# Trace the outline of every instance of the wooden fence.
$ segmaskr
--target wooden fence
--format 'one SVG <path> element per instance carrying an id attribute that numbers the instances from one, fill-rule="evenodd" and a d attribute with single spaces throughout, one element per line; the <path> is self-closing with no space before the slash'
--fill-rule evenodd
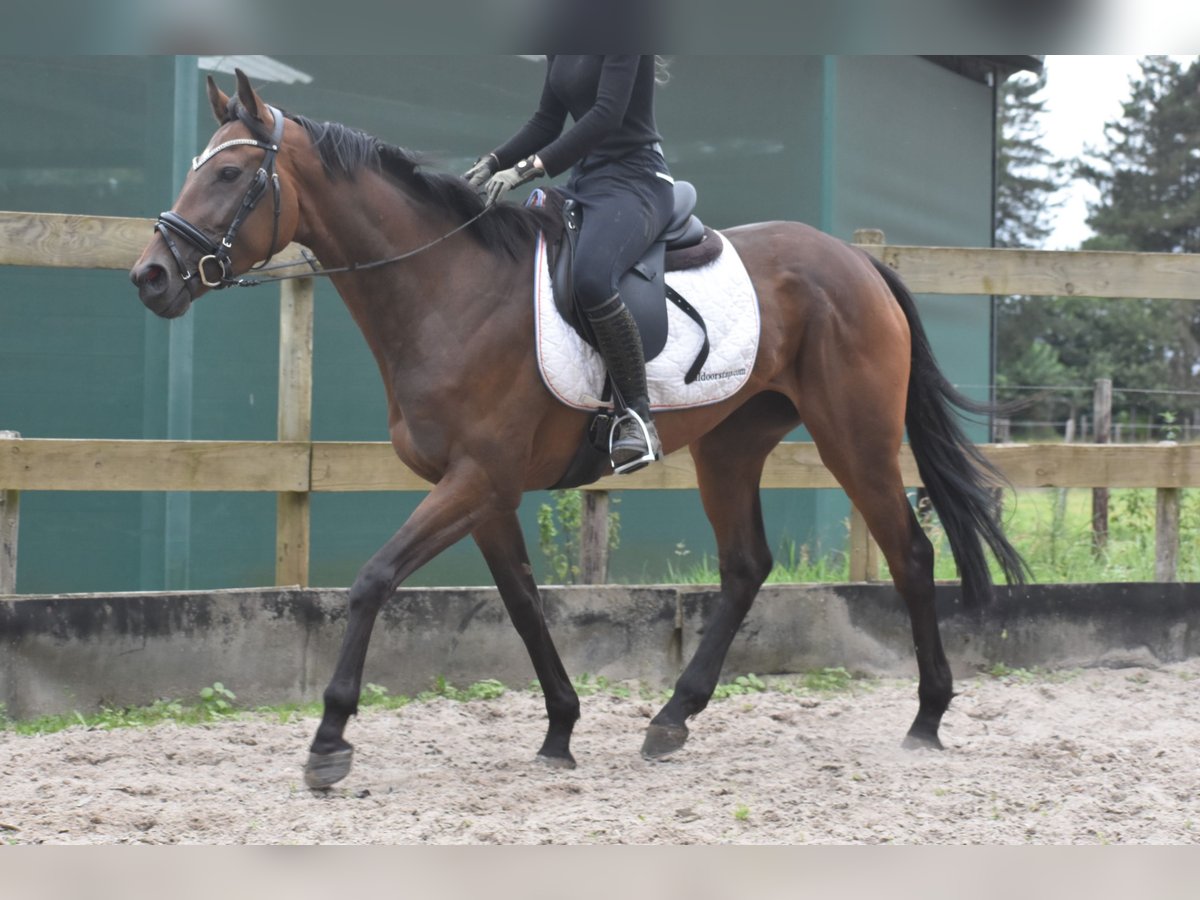
<path id="1" fill-rule="evenodd" d="M 386 443 L 311 442 L 313 287 L 310 278 L 281 283 L 278 441 L 272 442 L 56 440 L 0 436 L 0 594 L 15 592 L 19 492 L 31 490 L 144 491 L 264 491 L 278 494 L 276 582 L 283 584 L 308 584 L 310 495 L 315 492 L 426 490 L 429 485 L 404 468 Z M 1191 255 L 888 246 L 878 230 L 856 231 L 855 243 L 896 269 L 914 292 L 938 294 L 1085 296 L 1200 299 L 1200 256 Z M 1003 445 L 984 445 L 983 450 L 1015 487 L 1155 488 L 1158 498 L 1156 573 L 1160 580 L 1174 580 L 1179 546 L 1179 490 L 1200 485 L 1200 445 Z M 0 265 L 125 269 L 131 266 L 151 233 L 151 220 L 0 212 Z M 590 549 L 584 563 L 586 577 L 603 580 L 608 490 L 695 489 L 694 471 L 686 451 L 632 476 L 605 479 L 588 489 L 583 544 Z M 768 460 L 762 483 L 765 488 L 829 488 L 838 486 L 809 443 L 787 443 L 777 448 Z M 870 580 L 878 576 L 878 555 L 856 510 L 851 517 L 850 550 L 852 580 Z M 915 465 L 905 448 L 901 460 L 907 486 L 919 486 Z M 292 245 L 283 256 L 300 262 L 299 249 Z"/>

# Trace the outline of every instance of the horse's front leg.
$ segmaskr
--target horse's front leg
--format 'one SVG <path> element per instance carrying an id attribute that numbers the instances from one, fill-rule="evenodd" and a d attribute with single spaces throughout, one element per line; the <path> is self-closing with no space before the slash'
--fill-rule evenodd
<path id="1" fill-rule="evenodd" d="M 549 725 L 538 759 L 552 766 L 574 769 L 576 763 L 569 748 L 572 731 L 580 713 L 579 699 L 561 662 L 546 625 L 542 606 L 526 550 L 520 524 L 514 512 L 504 512 L 477 527 L 473 535 L 486 560 L 514 626 L 525 644 L 545 696 Z"/>
<path id="2" fill-rule="evenodd" d="M 495 498 L 488 477 L 475 467 L 462 466 L 446 475 L 430 492 L 399 531 L 363 566 L 349 592 L 348 622 L 334 673 L 324 695 L 324 713 L 311 746 L 304 779 L 309 788 L 326 788 L 343 779 L 350 770 L 353 750 L 343 736 L 348 719 L 357 712 L 364 662 L 374 622 L 383 603 L 409 575 L 446 548 L 473 530 L 479 519 L 494 511 Z"/>

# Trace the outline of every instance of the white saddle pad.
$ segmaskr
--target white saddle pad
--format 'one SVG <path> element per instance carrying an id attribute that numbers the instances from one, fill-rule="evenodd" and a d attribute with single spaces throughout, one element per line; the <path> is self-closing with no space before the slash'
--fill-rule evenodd
<path id="1" fill-rule="evenodd" d="M 710 264 L 695 269 L 667 273 L 666 282 L 699 311 L 707 326 L 711 352 L 695 382 L 685 386 L 684 379 L 702 347 L 704 336 L 697 324 L 668 300 L 668 338 L 663 351 L 647 365 L 647 385 L 653 410 L 679 409 L 716 403 L 736 393 L 748 379 L 756 358 L 760 329 L 757 296 L 743 263 L 731 244 L 718 233 L 724 247 L 720 256 Z M 611 401 L 601 401 L 606 371 L 602 358 L 560 316 L 555 305 L 544 239 L 540 238 L 535 261 L 534 297 L 536 313 L 536 348 L 542 378 L 553 395 L 566 405 L 581 409 L 594 409 L 612 405 Z"/>

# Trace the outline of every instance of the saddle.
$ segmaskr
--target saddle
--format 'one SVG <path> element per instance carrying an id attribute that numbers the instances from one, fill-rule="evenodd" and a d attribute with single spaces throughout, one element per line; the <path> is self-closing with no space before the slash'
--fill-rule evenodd
<path id="1" fill-rule="evenodd" d="M 688 301 L 666 284 L 665 273 L 701 267 L 718 259 L 724 247 L 720 238 L 694 215 L 698 192 L 689 182 L 677 181 L 674 185 L 674 208 L 668 226 L 637 263 L 620 279 L 617 289 L 639 328 L 647 363 L 664 350 L 668 335 L 667 300 L 691 318 L 705 334 L 702 346 L 684 380 L 690 384 L 700 373 L 709 354 L 708 331 L 703 318 Z M 558 191 L 536 189 L 526 205 L 546 208 L 550 213 L 544 235 L 555 303 L 559 313 L 587 344 L 597 346 L 573 291 L 572 266 L 583 213 L 578 204 Z M 571 488 L 597 481 L 608 463 L 608 435 L 617 417 L 611 410 L 599 409 L 592 413 L 580 445 L 566 472 L 551 489 Z"/>
<path id="2" fill-rule="evenodd" d="M 619 281 L 618 288 L 623 301 L 632 314 L 640 332 L 646 362 L 654 359 L 663 349 L 667 340 L 667 301 L 673 302 L 707 333 L 703 318 L 686 300 L 665 283 L 666 272 L 696 268 L 716 260 L 723 248 L 722 241 L 694 215 L 697 198 L 696 188 L 688 182 L 680 181 L 674 183 L 674 208 L 668 226 L 641 258 Z M 572 271 L 576 242 L 582 222 L 582 210 L 577 203 L 555 190 L 543 191 L 539 189 L 531 195 L 527 205 L 542 206 L 551 212 L 550 221 L 559 228 L 545 235 L 555 302 L 561 316 L 588 344 L 596 345 L 572 290 Z M 707 342 L 685 380 L 689 383 L 699 372 L 707 356 Z"/>

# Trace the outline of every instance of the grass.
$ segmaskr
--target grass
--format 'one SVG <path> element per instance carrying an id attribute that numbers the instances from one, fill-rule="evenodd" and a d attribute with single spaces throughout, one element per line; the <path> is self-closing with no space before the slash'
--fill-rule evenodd
<path id="1" fill-rule="evenodd" d="M 844 554 L 828 554 L 813 558 L 807 546 L 788 541 L 777 554 L 775 565 L 766 583 L 830 583 L 845 582 L 849 580 L 849 558 Z M 716 561 L 706 554 L 690 564 L 686 559 L 689 554 L 684 551 L 677 550 L 676 555 L 681 561 L 667 561 L 667 583 L 704 585 L 709 584 L 719 584 L 720 576 Z"/>
<path id="2" fill-rule="evenodd" d="M 292 703 L 241 709 L 235 705 L 236 695 L 221 683 L 201 689 L 194 702 L 160 699 L 146 707 L 105 707 L 96 712 L 86 714 L 78 712 L 19 720 L 10 719 L 0 705 L 0 731 L 25 736 L 51 734 L 75 727 L 91 730 L 148 727 L 168 722 L 183 725 L 202 725 L 250 713 L 277 717 L 281 724 L 321 715 L 322 703 Z M 840 668 L 817 670 L 797 676 L 783 676 L 766 681 L 752 674 L 737 677 L 734 681 L 717 687 L 713 699 L 718 701 L 738 696 L 769 691 L 785 693 L 821 693 L 844 692 L 869 683 Z M 412 697 L 390 693 L 386 687 L 372 683 L 364 685 L 358 706 L 365 709 L 395 710 L 411 704 L 444 700 L 455 702 L 488 701 L 502 696 L 510 690 L 498 680 L 486 679 L 459 689 L 439 675 L 430 689 Z M 579 696 L 603 694 L 626 699 L 633 696 L 635 689 L 628 683 L 613 682 L 602 676 L 583 674 L 572 680 Z M 636 689 L 641 699 L 662 702 L 671 696 L 671 690 L 654 690 L 640 684 Z M 536 681 L 529 686 L 530 691 L 540 693 L 540 687 Z"/>
<path id="3" fill-rule="evenodd" d="M 1154 576 L 1156 497 L 1153 489 L 1115 489 L 1110 491 L 1108 545 L 1100 554 L 1093 553 L 1091 525 L 1092 491 L 1087 489 L 1005 491 L 1001 515 L 1006 535 L 1030 565 L 1034 583 L 1153 582 Z M 849 560 L 843 552 L 812 558 L 806 546 L 786 543 L 781 549 L 767 583 L 835 583 L 849 581 Z M 1200 554 L 1193 552 L 1200 537 L 1200 490 L 1182 491 L 1178 580 L 1200 582 Z M 695 562 L 667 563 L 671 581 L 684 584 L 718 584 L 720 579 L 715 561 L 706 555 Z M 926 528 L 935 549 L 935 579 L 956 580 L 959 574 L 943 532 L 935 518 Z M 1001 581 L 999 569 L 993 566 L 994 579 Z M 886 563 L 881 577 L 888 578 Z"/>
<path id="4" fill-rule="evenodd" d="M 1153 581 L 1154 575 L 1156 499 L 1153 489 L 1115 489 L 1110 491 L 1108 544 L 1098 557 L 1092 549 L 1091 514 L 1092 492 L 1086 489 L 1064 490 L 1049 489 L 1006 493 L 1003 522 L 1010 540 L 1029 560 L 1037 582 L 1098 582 Z M 1183 490 L 1181 503 L 1179 577 L 1183 581 L 1200 581 L 1200 556 L 1191 551 L 1200 537 L 1200 490 Z"/>
<path id="5" fill-rule="evenodd" d="M 95 713 L 84 714 L 77 711 L 67 714 L 42 716 L 27 720 L 11 720 L 0 706 L 0 730 L 27 736 L 55 733 L 72 727 L 81 726 L 87 729 L 100 730 L 135 727 L 148 727 L 167 722 L 189 725 L 205 724 L 233 714 L 233 706 L 218 712 L 213 705 L 200 700 L 189 705 L 177 700 L 161 699 L 147 706 L 135 707 L 104 707 Z"/>

